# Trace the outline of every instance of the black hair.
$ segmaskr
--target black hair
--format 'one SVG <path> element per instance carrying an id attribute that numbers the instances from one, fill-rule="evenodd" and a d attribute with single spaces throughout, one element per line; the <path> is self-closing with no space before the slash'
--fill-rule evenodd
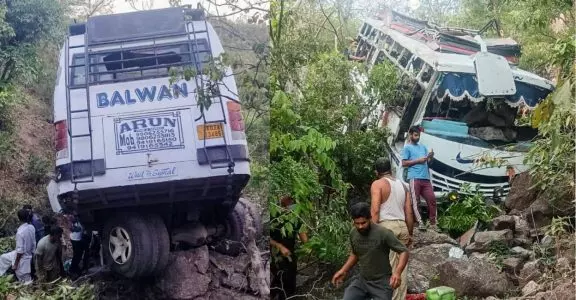
<path id="1" fill-rule="evenodd" d="M 382 157 L 380 158 L 378 158 L 374 163 L 374 169 L 378 174 L 382 174 L 389 173 L 391 170 L 391 164 L 389 159 Z"/>
<path id="2" fill-rule="evenodd" d="M 26 205 L 24 205 L 23 208 L 24 209 L 32 210 L 32 205 L 28 204 Z"/>
<path id="3" fill-rule="evenodd" d="M 17 216 L 20 222 L 26 223 L 30 223 L 32 219 L 32 215 L 29 210 L 22 208 L 24 209 L 20 209 L 17 213 Z"/>
<path id="4" fill-rule="evenodd" d="M 63 233 L 63 229 L 57 226 L 51 226 L 50 231 L 50 235 L 62 235 Z"/>
<path id="5" fill-rule="evenodd" d="M 411 134 L 416 133 L 420 133 L 421 131 L 421 130 L 420 126 L 416 125 L 412 126 L 411 126 L 408 131 L 410 135 Z"/>
<path id="6" fill-rule="evenodd" d="M 350 213 L 353 219 L 362 218 L 370 219 L 371 217 L 370 206 L 368 203 L 364 202 L 358 202 L 354 204 L 353 204 L 350 209 Z"/>

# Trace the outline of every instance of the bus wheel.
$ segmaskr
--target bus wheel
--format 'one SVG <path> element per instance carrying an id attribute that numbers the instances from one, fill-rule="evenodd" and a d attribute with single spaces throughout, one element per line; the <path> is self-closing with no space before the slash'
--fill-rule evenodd
<path id="1" fill-rule="evenodd" d="M 105 224 L 103 235 L 104 240 L 102 245 L 104 254 L 108 263 L 113 271 L 127 278 L 133 278 L 142 276 L 150 272 L 151 265 L 156 265 L 151 263 L 158 260 L 157 253 L 152 244 L 152 239 L 155 238 L 150 229 L 146 224 L 145 218 L 139 214 L 129 214 L 125 215 L 120 215 L 113 218 Z"/>

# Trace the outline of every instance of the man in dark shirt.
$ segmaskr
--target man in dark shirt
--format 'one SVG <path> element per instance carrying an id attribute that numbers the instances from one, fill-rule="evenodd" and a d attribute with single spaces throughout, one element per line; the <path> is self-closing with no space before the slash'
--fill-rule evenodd
<path id="1" fill-rule="evenodd" d="M 306 232 L 300 232 L 301 227 L 301 223 L 292 224 L 292 232 L 288 232 L 284 228 L 285 234 L 282 233 L 282 228 L 287 226 L 285 221 L 272 227 L 270 239 L 271 248 L 276 249 L 278 253 L 277 255 L 272 255 L 271 272 L 272 277 L 271 290 L 271 299 L 283 300 L 294 296 L 296 292 L 297 258 L 295 254 L 296 236 L 299 236 L 302 243 L 306 243 L 308 239 Z M 290 213 L 293 209 L 295 202 L 290 196 L 281 197 L 280 204 L 286 214 Z"/>
<path id="2" fill-rule="evenodd" d="M 342 282 L 351 268 L 358 262 L 360 273 L 347 288 L 344 295 L 344 300 L 362 300 L 366 299 L 381 300 L 392 300 L 393 290 L 401 284 L 401 275 L 408 261 L 408 249 L 395 236 L 393 232 L 381 226 L 371 224 L 370 205 L 364 202 L 359 202 L 352 206 L 350 212 L 354 222 L 355 229 L 352 229 L 350 233 L 351 253 L 345 265 L 333 276 L 332 281 L 334 285 L 339 286 Z M 390 249 L 400 254 L 398 265 L 395 270 L 392 270 L 389 259 Z"/>

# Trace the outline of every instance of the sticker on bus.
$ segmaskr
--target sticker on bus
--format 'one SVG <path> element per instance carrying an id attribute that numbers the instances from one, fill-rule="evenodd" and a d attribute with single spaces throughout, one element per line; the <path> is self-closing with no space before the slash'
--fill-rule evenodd
<path id="1" fill-rule="evenodd" d="M 127 178 L 129 181 L 149 179 L 156 178 L 163 178 L 177 176 L 177 171 L 176 167 L 167 167 L 163 168 L 147 169 L 133 170 L 128 172 Z"/>
<path id="2" fill-rule="evenodd" d="M 183 149 L 185 146 L 182 129 L 182 124 L 180 112 L 174 112 L 160 113 L 136 116 L 115 118 L 114 120 L 115 126 L 114 126 L 116 141 L 116 154 L 118 155 L 174 149 Z"/>

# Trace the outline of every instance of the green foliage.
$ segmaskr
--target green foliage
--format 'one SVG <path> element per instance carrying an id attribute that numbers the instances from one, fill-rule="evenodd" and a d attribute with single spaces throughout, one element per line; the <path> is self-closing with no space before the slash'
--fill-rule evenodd
<path id="1" fill-rule="evenodd" d="M 499 270 L 502 270 L 504 265 L 503 264 L 503 260 L 511 255 L 511 253 L 510 249 L 507 245 L 500 241 L 491 241 L 488 246 L 488 257 L 496 266 Z"/>
<path id="2" fill-rule="evenodd" d="M 6 253 L 11 251 L 15 249 L 15 238 L 12 236 L 8 237 L 4 237 L 0 238 L 0 253 Z"/>
<path id="3" fill-rule="evenodd" d="M 38 65 L 36 51 L 43 41 L 58 42 L 63 37 L 64 9 L 60 2 L 53 0 L 7 0 L 0 3 L 0 90 L 15 79 L 19 79 L 27 83 L 33 83 L 37 78 L 36 68 Z"/>
<path id="4" fill-rule="evenodd" d="M 32 300 L 91 300 L 96 299 L 93 286 L 88 284 L 83 284 L 79 286 L 71 285 L 68 281 L 64 281 L 47 286 L 24 286 L 16 282 L 13 282 L 13 275 L 0 277 L 0 295 L 1 299 Z"/>
<path id="5" fill-rule="evenodd" d="M 474 225 L 476 221 L 487 223 L 495 216 L 499 209 L 495 206 L 486 204 L 484 197 L 478 190 L 473 190 L 468 186 L 463 186 L 460 191 L 460 196 L 458 200 L 450 205 L 446 211 L 439 218 L 439 227 L 453 236 L 459 236 L 468 230 Z"/>
<path id="6" fill-rule="evenodd" d="M 27 165 L 25 171 L 25 176 L 28 181 L 35 184 L 43 183 L 46 179 L 51 165 L 49 161 L 42 157 L 36 156 L 38 155 L 31 154 L 28 159 Z"/>
<path id="7" fill-rule="evenodd" d="M 398 92 L 397 86 L 399 82 L 399 73 L 396 67 L 392 62 L 386 60 L 381 63 L 373 67 L 369 73 L 368 80 L 366 87 L 366 93 L 372 96 L 373 99 L 377 99 L 378 103 L 384 103 L 393 106 L 403 106 L 405 97 L 398 96 L 397 90 Z"/>

